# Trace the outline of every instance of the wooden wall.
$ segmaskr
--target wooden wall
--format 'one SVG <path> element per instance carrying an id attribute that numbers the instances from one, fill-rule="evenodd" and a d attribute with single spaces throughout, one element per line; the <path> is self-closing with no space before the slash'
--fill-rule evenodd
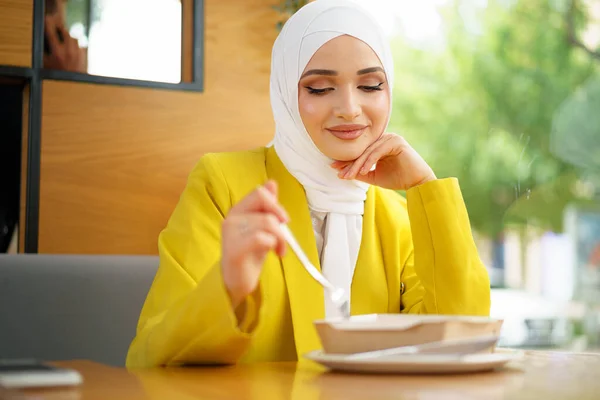
<path id="1" fill-rule="evenodd" d="M 276 36 L 277 13 L 270 8 L 277 0 L 205 0 L 205 93 L 197 93 L 55 81 L 45 81 L 43 85 L 39 247 L 39 253 L 135 254 L 156 254 L 157 239 L 179 197 L 189 173 L 202 154 L 209 152 L 247 149 L 266 144 L 272 137 L 274 128 L 269 101 L 269 75 L 271 46 Z"/>
<path id="2" fill-rule="evenodd" d="M 30 67 L 32 58 L 32 32 L 33 0 L 0 0 L 0 65 L 7 65 L 25 67 Z"/>

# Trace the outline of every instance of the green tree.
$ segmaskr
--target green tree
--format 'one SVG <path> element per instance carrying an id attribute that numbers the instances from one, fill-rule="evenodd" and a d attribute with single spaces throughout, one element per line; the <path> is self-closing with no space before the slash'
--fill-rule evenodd
<path id="1" fill-rule="evenodd" d="M 598 63 L 569 39 L 568 4 L 544 0 L 490 1 L 485 8 L 477 9 L 473 2 L 456 1 L 444 9 L 445 45 L 440 48 L 420 49 L 399 38 L 394 44 L 396 68 L 395 108 L 391 128 L 403 135 L 425 156 L 439 175 L 459 177 L 474 229 L 495 239 L 508 223 L 534 222 L 547 229 L 561 230 L 563 208 L 576 197 L 575 186 L 581 175 L 581 169 L 554 153 L 550 141 L 555 116 L 560 107 L 584 84 L 598 74 Z M 583 20 L 579 12 L 574 24 L 579 28 Z M 466 23 L 465 13 L 475 16 Z"/>

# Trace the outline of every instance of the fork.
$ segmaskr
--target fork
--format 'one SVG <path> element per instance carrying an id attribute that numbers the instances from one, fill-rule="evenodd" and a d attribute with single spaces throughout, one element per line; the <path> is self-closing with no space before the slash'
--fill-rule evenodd
<path id="1" fill-rule="evenodd" d="M 349 354 L 346 358 L 352 360 L 357 360 L 379 358 L 384 358 L 389 356 L 410 355 L 442 356 L 457 357 L 475 353 L 489 348 L 497 343 L 499 337 L 494 335 L 483 336 L 439 341 L 415 345 L 411 345 L 372 351 Z"/>
<path id="2" fill-rule="evenodd" d="M 302 249 L 289 228 L 285 223 L 281 223 L 280 227 L 287 242 L 299 259 L 307 272 L 320 284 L 326 289 L 332 301 L 338 308 L 344 318 L 349 318 L 350 314 L 350 307 L 349 300 L 343 300 L 345 293 L 344 289 L 337 287 L 330 283 L 310 261 Z"/>

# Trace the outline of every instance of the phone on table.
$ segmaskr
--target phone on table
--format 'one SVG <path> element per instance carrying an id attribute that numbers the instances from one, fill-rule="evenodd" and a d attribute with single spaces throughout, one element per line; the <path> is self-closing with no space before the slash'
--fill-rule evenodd
<path id="1" fill-rule="evenodd" d="M 84 381 L 78 371 L 66 368 L 57 367 L 41 361 L 33 359 L 0 359 L 0 386 L 4 387 L 8 389 L 17 388 L 49 387 L 70 386 L 78 386 Z"/>

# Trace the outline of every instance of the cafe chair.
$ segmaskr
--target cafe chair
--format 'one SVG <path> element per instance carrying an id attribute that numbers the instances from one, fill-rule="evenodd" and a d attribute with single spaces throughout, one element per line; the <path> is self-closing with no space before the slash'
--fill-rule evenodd
<path id="1" fill-rule="evenodd" d="M 23 254 L 19 255 L 0 255 L 0 358 L 33 358 L 41 360 L 60 360 L 85 359 L 115 366 L 124 366 L 128 347 L 134 336 L 140 312 L 158 267 L 158 256 L 133 256 L 49 255 Z"/>

